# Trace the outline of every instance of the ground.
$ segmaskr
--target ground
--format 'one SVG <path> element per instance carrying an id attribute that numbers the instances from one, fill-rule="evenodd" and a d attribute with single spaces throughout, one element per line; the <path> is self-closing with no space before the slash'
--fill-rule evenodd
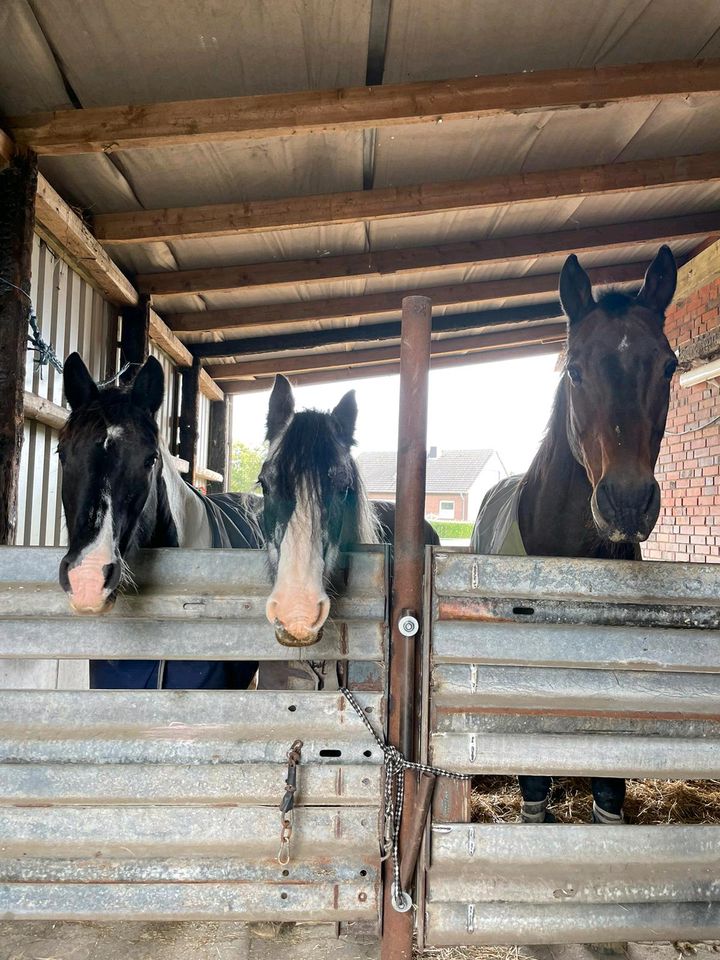
<path id="1" fill-rule="evenodd" d="M 296 929 L 285 925 L 264 925 L 258 930 L 239 923 L 59 923 L 36 921 L 0 922 L 0 960 L 283 960 L 290 955 L 295 960 L 380 960 L 378 942 L 360 933 L 336 938 L 334 925 Z M 571 945 L 558 947 L 494 947 L 427 951 L 423 956 L 429 960 L 602 960 L 599 954 L 584 946 Z M 692 957 L 696 960 L 718 960 L 720 944 L 653 944 L 630 944 L 626 955 L 629 960 L 678 960 Z"/>

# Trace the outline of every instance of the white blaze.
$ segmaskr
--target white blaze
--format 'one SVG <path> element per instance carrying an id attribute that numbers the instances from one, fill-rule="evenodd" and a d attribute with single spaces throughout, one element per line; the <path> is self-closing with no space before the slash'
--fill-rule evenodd
<path id="1" fill-rule="evenodd" d="M 78 561 L 68 573 L 68 578 L 71 590 L 70 604 L 77 612 L 98 613 L 105 609 L 110 591 L 105 588 L 105 575 L 104 568 L 109 564 L 119 561 L 113 528 L 112 502 L 109 493 L 105 492 L 102 497 L 98 515 L 99 524 L 95 538 L 81 553 Z"/>
<path id="2" fill-rule="evenodd" d="M 304 494 L 298 497 L 295 509 L 288 523 L 281 543 L 274 587 L 266 605 L 266 616 L 271 623 L 280 625 L 297 640 L 311 640 L 316 636 L 327 617 L 330 605 L 323 582 L 324 564 L 322 544 L 320 533 L 321 527 L 318 506 Z"/>

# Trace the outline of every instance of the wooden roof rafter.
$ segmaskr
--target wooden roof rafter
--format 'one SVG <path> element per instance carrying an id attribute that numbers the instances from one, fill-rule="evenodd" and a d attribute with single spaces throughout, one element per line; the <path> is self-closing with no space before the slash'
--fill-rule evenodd
<path id="1" fill-rule="evenodd" d="M 248 288 L 301 284 L 305 286 L 337 279 L 381 277 L 415 271 L 440 271 L 454 267 L 505 262 L 552 254 L 564 254 L 603 250 L 649 241 L 661 241 L 720 233 L 720 210 L 712 212 L 531 234 L 368 252 L 347 255 L 284 261 L 274 261 L 189 270 L 178 270 L 140 275 L 135 279 L 140 292 L 163 297 L 182 296 L 192 293 L 225 292 Z"/>
<path id="2" fill-rule="evenodd" d="M 244 140 L 312 133 L 483 118 L 504 114 L 605 106 L 614 103 L 673 98 L 720 91 L 720 59 L 706 59 L 549 70 L 507 75 L 476 76 L 442 81 L 420 82 L 200 100 L 99 107 L 31 114 L 9 120 L 17 143 L 31 146 L 40 155 L 67 155 L 217 141 Z"/>
<path id="3" fill-rule="evenodd" d="M 266 200 L 102 214 L 94 218 L 95 233 L 100 241 L 122 244 L 188 238 L 212 238 L 302 227 L 385 220 L 467 209 L 477 209 L 561 198 L 618 193 L 642 189 L 720 180 L 720 152 L 609 164 L 490 176 L 466 181 L 452 181 L 310 196 L 293 196 L 276 200 Z"/>
<path id="4" fill-rule="evenodd" d="M 434 308 L 439 307 L 496 300 L 515 299 L 533 295 L 555 293 L 558 285 L 557 270 L 551 273 L 453 284 L 441 287 L 417 287 L 374 294 L 300 301 L 168 315 L 167 319 L 176 333 L 220 331 L 227 334 L 250 327 L 316 321 L 399 314 L 403 297 L 415 293 L 430 297 Z M 590 268 L 588 274 L 594 284 L 641 282 L 648 265 L 645 261 Z M 235 346 L 241 352 L 242 340 L 194 345 L 193 353 L 200 356 L 223 356 L 232 354 Z"/>

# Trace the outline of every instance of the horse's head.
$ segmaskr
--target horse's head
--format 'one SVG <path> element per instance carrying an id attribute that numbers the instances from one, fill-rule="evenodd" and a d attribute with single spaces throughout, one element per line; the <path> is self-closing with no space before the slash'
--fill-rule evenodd
<path id="1" fill-rule="evenodd" d="M 288 646 L 306 646 L 318 641 L 330 608 L 329 591 L 337 575 L 340 551 L 351 543 L 376 539 L 355 462 L 351 454 L 357 413 L 354 391 L 347 393 L 331 413 L 311 410 L 295 413 L 291 386 L 283 376 L 277 376 L 271 396 L 267 424 L 268 455 L 259 476 L 263 492 L 263 523 L 273 584 L 266 608 L 267 619 L 274 625 L 279 642 Z"/>
<path id="2" fill-rule="evenodd" d="M 66 360 L 63 373 L 65 394 L 72 412 L 61 432 L 58 450 L 62 466 L 62 499 L 68 535 L 68 550 L 61 562 L 59 578 L 73 609 L 80 613 L 99 614 L 111 609 L 121 578 L 124 559 L 136 536 L 141 516 L 152 489 L 159 459 L 158 434 L 155 415 L 163 400 L 164 380 L 162 366 L 151 356 L 140 370 L 131 386 L 98 388 L 78 353 L 73 353 Z"/>
<path id="3" fill-rule="evenodd" d="M 564 375 L 567 401 L 567 434 L 574 456 L 585 469 L 593 490 L 591 505 L 593 519 L 601 538 L 615 542 L 640 542 L 648 538 L 658 518 L 661 494 L 653 473 L 665 427 L 671 380 L 678 363 L 663 331 L 664 314 L 674 294 L 678 275 L 672 251 L 663 245 L 647 271 L 643 287 L 635 298 L 611 292 L 595 300 L 588 277 L 573 254 L 564 264 L 560 279 L 560 297 L 568 319 L 568 343 Z"/>

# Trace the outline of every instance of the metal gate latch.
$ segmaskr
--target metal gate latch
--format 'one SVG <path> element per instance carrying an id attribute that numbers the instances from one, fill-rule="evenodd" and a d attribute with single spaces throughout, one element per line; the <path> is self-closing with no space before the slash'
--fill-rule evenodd
<path id="1" fill-rule="evenodd" d="M 398 628 L 402 636 L 411 637 L 417 634 L 419 629 L 419 623 L 417 618 L 411 610 L 403 610 L 398 621 Z"/>
<path id="2" fill-rule="evenodd" d="M 280 845 L 277 857 L 278 862 L 283 866 L 290 862 L 290 844 L 293 827 L 293 815 L 297 785 L 297 769 L 301 759 L 301 751 L 304 743 L 300 740 L 295 740 L 287 754 L 288 768 L 283 797 L 280 805 L 281 819 Z"/>

